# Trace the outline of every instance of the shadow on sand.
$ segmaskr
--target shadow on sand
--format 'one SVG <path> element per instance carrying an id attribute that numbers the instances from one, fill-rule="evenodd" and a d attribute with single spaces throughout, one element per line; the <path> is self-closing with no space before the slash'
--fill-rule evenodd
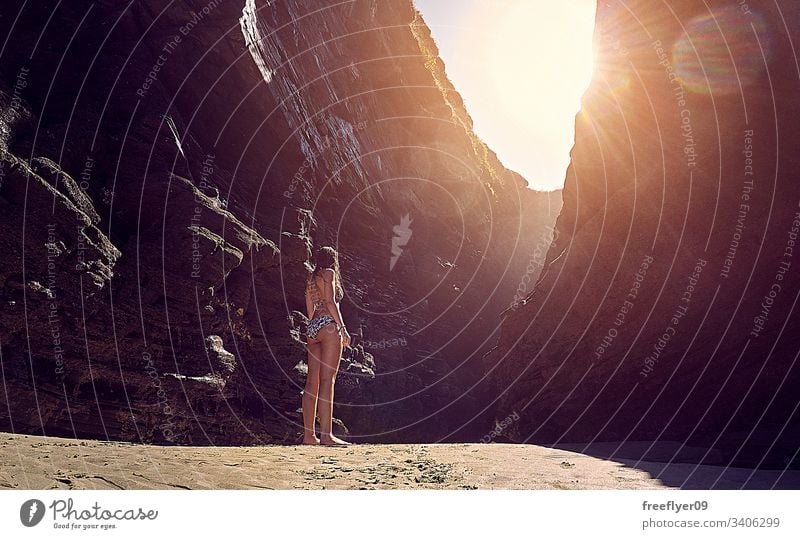
<path id="1" fill-rule="evenodd" d="M 683 446 L 678 442 L 610 442 L 557 444 L 551 448 L 575 452 L 606 460 L 610 460 L 649 473 L 652 477 L 661 481 L 665 486 L 683 489 L 800 489 L 800 470 L 762 469 L 752 469 L 724 466 L 722 457 L 716 452 L 707 448 Z"/>

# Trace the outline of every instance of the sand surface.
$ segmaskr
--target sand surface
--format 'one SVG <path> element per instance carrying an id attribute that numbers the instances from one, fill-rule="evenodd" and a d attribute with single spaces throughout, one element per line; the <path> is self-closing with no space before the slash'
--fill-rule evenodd
<path id="1" fill-rule="evenodd" d="M 796 488 L 800 483 L 800 472 L 761 471 L 682 464 L 669 465 L 620 459 L 606 460 L 573 452 L 531 445 L 485 444 L 359 445 L 344 447 L 272 446 L 250 447 L 171 447 L 8 434 L 0 435 L 0 488 L 39 489 L 419 489 L 606 489 L 717 488 Z"/>

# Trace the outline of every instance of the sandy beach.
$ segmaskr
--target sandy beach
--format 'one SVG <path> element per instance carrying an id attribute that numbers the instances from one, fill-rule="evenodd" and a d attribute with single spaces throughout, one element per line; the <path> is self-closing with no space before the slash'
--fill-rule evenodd
<path id="1" fill-rule="evenodd" d="M 0 488 L 29 489 L 652 489 L 675 488 L 796 488 L 800 483 L 800 472 L 762 470 L 751 475 L 751 470 L 687 464 L 665 464 L 624 459 L 607 460 L 573 452 L 531 445 L 473 444 L 354 445 L 347 447 L 267 446 L 257 447 L 175 447 L 5 434 L 0 434 Z"/>

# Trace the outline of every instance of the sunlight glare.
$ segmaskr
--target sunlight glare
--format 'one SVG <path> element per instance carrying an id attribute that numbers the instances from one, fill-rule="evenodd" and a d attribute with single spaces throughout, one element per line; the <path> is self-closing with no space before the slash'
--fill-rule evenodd
<path id="1" fill-rule="evenodd" d="M 580 98 L 591 80 L 593 64 L 592 40 L 596 2 L 592 0 L 564 0 L 557 2 L 542 0 L 500 0 L 493 2 L 474 0 L 417 0 L 417 4 L 431 27 L 451 80 L 464 98 L 478 135 L 495 151 L 506 166 L 522 174 L 534 189 L 550 190 L 562 187 L 574 138 L 574 117 L 580 109 Z M 442 4 L 453 7 L 445 17 L 440 10 Z"/>

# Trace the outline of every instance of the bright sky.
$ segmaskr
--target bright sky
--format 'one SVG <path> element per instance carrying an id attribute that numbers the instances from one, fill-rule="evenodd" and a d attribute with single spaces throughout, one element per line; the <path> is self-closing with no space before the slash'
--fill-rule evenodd
<path id="1" fill-rule="evenodd" d="M 574 135 L 574 118 L 580 107 L 580 98 L 590 82 L 593 61 L 592 44 L 596 0 L 413 0 L 432 30 L 450 79 L 465 101 L 477 133 L 498 155 L 505 166 L 522 174 L 534 189 L 553 190 L 563 186 Z"/>

